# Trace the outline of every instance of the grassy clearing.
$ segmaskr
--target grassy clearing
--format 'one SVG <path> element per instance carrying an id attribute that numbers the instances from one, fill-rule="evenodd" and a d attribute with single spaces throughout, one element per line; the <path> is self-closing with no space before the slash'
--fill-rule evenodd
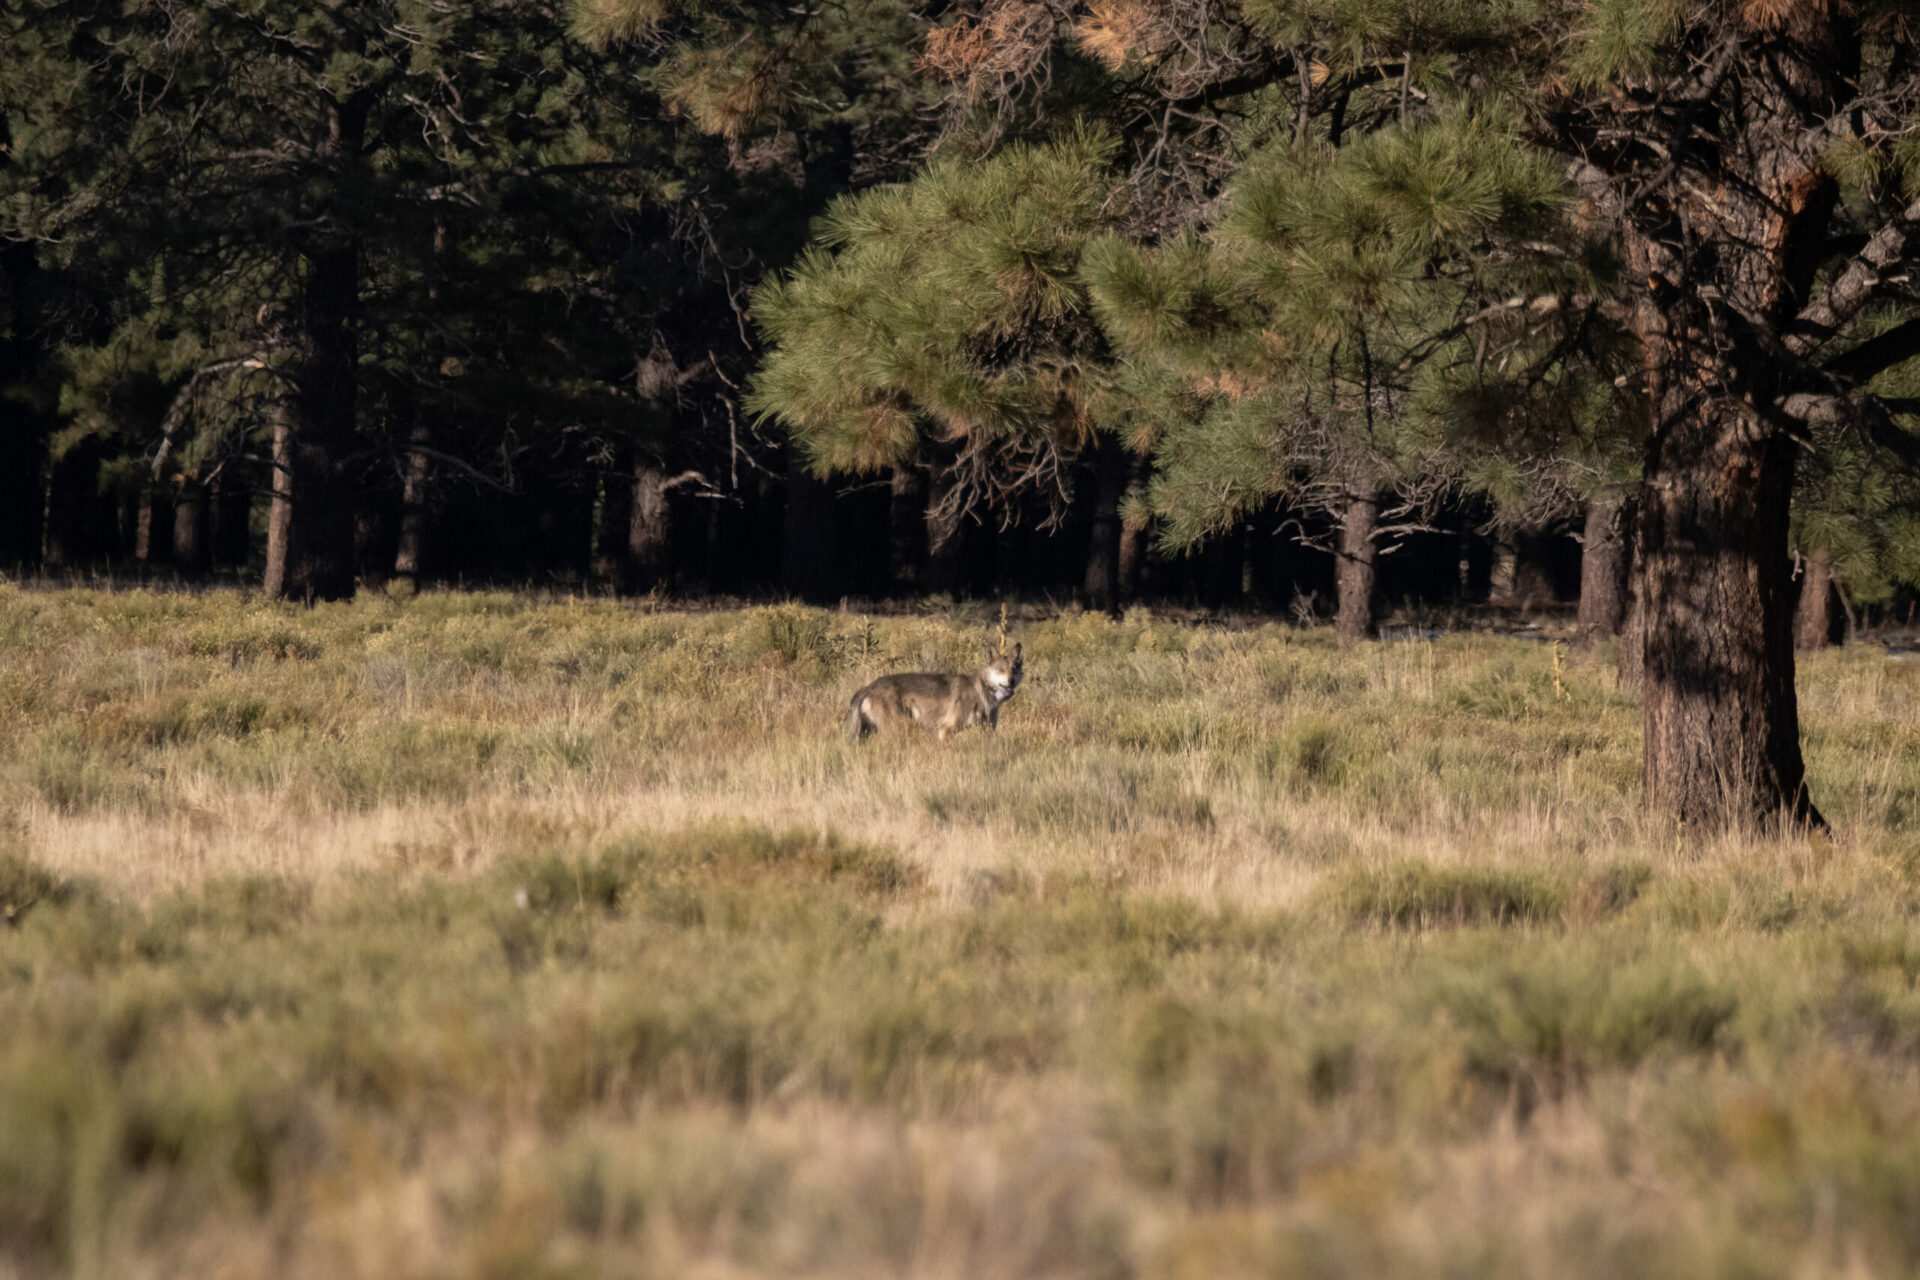
<path id="1" fill-rule="evenodd" d="M 232 598 L 0 591 L 0 1274 L 1085 1276 L 1911 1274 L 1920 1261 L 1920 670 L 1865 648 L 1815 659 L 1802 677 L 1811 770 L 1838 840 L 1696 842 L 1638 816 L 1636 716 L 1599 656 L 1555 668 L 1546 645 L 1473 636 L 1336 650 L 1320 633 L 1070 617 L 1023 626 L 1029 680 L 993 735 L 848 744 L 838 731 L 850 690 L 888 668 L 973 666 L 985 617 L 871 618 L 788 607 L 687 615 L 501 596 L 439 595 L 301 612 Z"/>

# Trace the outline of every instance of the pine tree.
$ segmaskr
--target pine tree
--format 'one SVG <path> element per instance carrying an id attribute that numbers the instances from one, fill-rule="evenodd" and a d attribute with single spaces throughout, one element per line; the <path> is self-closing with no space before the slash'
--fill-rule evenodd
<path id="1" fill-rule="evenodd" d="M 1160 366 L 1135 397 L 1159 423 L 1153 503 L 1174 543 L 1190 543 L 1277 495 L 1295 507 L 1327 513 L 1337 525 L 1338 632 L 1356 640 L 1374 629 L 1375 560 L 1396 514 L 1420 511 L 1468 474 L 1461 439 L 1439 420 L 1455 413 L 1450 401 L 1421 381 L 1429 332 L 1473 289 L 1489 288 L 1485 265 L 1458 281 L 1432 277 L 1426 266 L 1447 238 L 1484 233 L 1496 225 L 1513 236 L 1553 216 L 1561 184 L 1495 127 L 1452 113 L 1420 127 L 1403 127 L 1395 114 L 1375 132 L 1305 143 L 1287 135 L 1248 162 L 1227 190 L 1222 213 L 1208 241 L 1189 239 L 1144 249 L 1109 238 L 1089 258 L 1088 278 L 1109 333 L 1137 361 Z M 1551 386 L 1538 399 L 1558 407 L 1571 393 Z M 1523 262 L 1517 272 L 1538 279 L 1539 270 Z"/>
<path id="2" fill-rule="evenodd" d="M 991 508 L 1005 515 L 1034 494 L 1061 510 L 1071 490 L 1075 460 L 1089 453 L 1103 488 L 1093 574 L 1099 603 L 1111 604 L 1119 589 L 1119 502 L 1128 475 L 1101 415 L 1108 399 L 1112 363 L 1078 275 L 1086 244 L 1118 220 L 1111 135 L 1084 131 L 1060 143 L 1012 146 L 983 164 L 939 159 L 912 183 L 882 188 L 837 201 L 820 224 L 819 242 L 789 275 L 771 281 L 754 294 L 754 313 L 771 345 L 748 400 L 750 410 L 785 422 L 818 473 L 877 474 L 916 463 L 925 438 L 948 454 L 937 484 L 934 542 L 944 541 L 964 518 Z"/>
<path id="3" fill-rule="evenodd" d="M 1524 451 L 1589 395 L 1595 377 L 1623 378 L 1648 417 L 1624 428 L 1645 443 L 1637 526 L 1645 695 L 1645 793 L 1650 807 L 1690 823 L 1821 819 L 1806 791 L 1793 682 L 1789 507 L 1803 440 L 1840 428 L 1896 456 L 1919 459 L 1909 401 L 1877 392 L 1872 379 L 1920 353 L 1920 321 L 1903 314 L 1869 327 L 1874 309 L 1901 305 L 1900 283 L 1920 252 L 1912 119 L 1920 104 L 1915 18 L 1901 3 L 1810 0 L 1547 0 L 1514 8 L 1502 40 L 1445 59 L 1460 109 L 1410 113 L 1405 132 L 1375 152 L 1343 146 L 1303 203 L 1331 210 L 1349 189 L 1373 215 L 1348 214 L 1349 243 L 1363 247 L 1379 225 L 1406 254 L 1379 275 L 1379 297 L 1354 303 L 1373 331 L 1398 338 L 1388 362 L 1462 439 Z M 1569 172 L 1565 226 L 1553 226 L 1532 178 L 1508 204 L 1500 174 Z M 1291 264 L 1307 276 L 1350 272 L 1363 284 L 1368 261 L 1334 237 Z M 1479 156 L 1454 153 L 1452 171 L 1429 167 L 1463 119 L 1504 136 Z M 1241 483 L 1270 482 L 1275 470 L 1248 456 Z M 1313 5 L 1281 6 L 1304 19 Z"/>
<path id="4" fill-rule="evenodd" d="M 548 5 L 298 4 L 235 0 L 198 6 L 32 3 L 4 18 L 10 73 L 0 97 L 15 136 L 3 203 L 8 232 L 58 245 L 67 265 L 93 282 L 123 352 L 143 330 L 163 349 L 205 343 L 203 365 L 154 372 L 176 392 L 248 405 L 243 435 L 258 437 L 275 494 L 266 581 L 270 593 L 325 600 L 353 593 L 355 513 L 383 456 L 428 457 L 418 426 L 435 408 L 498 421 L 509 406 L 521 432 L 543 421 L 578 421 L 580 392 L 613 401 L 597 336 L 618 331 L 606 323 L 608 288 L 584 270 L 579 228 L 604 226 L 610 185 L 619 181 L 628 200 L 682 178 L 658 172 L 662 148 L 631 122 L 629 81 L 566 32 L 567 13 Z M 430 311 L 420 301 L 450 274 L 439 232 L 451 228 L 466 295 L 441 287 Z M 232 416 L 201 412 L 194 419 L 213 434 L 228 432 Z M 245 370 L 245 396 L 209 382 Z M 565 414 L 545 412 L 557 397 L 573 401 Z M 182 461 L 192 450 L 149 442 Z"/>
<path id="5" fill-rule="evenodd" d="M 1920 216 L 1907 127 L 1920 100 L 1913 16 L 1904 4 L 1777 0 L 1675 4 L 1662 0 L 1595 0 L 1548 10 L 1576 32 L 1530 125 L 1537 142 L 1569 158 L 1578 190 L 1610 231 L 1625 270 L 1615 296 L 1640 350 L 1650 419 L 1638 527 L 1645 628 L 1645 788 L 1653 808 L 1704 826 L 1743 820 L 1821 821 L 1805 786 L 1793 675 L 1790 507 L 1803 439 L 1826 424 L 1842 424 L 1901 454 L 1920 455 L 1896 419 L 1899 407 L 1870 390 L 1872 376 L 1920 352 L 1920 320 L 1905 321 L 1866 341 L 1855 340 L 1862 314 L 1892 299 L 1901 270 L 1920 254 Z M 1847 166 L 1873 173 L 1844 198 L 1839 176 Z"/>

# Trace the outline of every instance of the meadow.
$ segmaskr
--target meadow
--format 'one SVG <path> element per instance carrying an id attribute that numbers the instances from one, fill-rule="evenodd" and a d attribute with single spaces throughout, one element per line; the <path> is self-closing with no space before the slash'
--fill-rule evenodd
<path id="1" fill-rule="evenodd" d="M 1610 652 L 1489 634 L 1416 632 L 1343 651 L 1325 630 L 1156 616 L 1015 616 L 1028 679 L 992 734 L 847 741 L 842 724 L 852 689 L 888 669 L 973 669 L 995 620 L 984 605 L 878 616 L 786 606 L 704 611 L 500 594 L 432 593 L 300 610 L 245 596 L 0 588 L 0 1276 L 568 1277 L 1891 1276 L 1920 1272 L 1920 668 L 1866 643 L 1802 662 L 1802 709 L 1813 787 L 1834 835 L 1783 839 L 1677 831 L 1640 812 L 1638 709 L 1615 685 Z"/>

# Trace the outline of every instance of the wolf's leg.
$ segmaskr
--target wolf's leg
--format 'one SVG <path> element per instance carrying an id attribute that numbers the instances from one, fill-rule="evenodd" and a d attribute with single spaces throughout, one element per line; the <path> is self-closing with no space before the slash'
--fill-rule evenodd
<path id="1" fill-rule="evenodd" d="M 848 733 L 855 742 L 863 741 L 876 727 L 868 717 L 864 696 L 856 696 L 851 705 L 847 722 Z"/>

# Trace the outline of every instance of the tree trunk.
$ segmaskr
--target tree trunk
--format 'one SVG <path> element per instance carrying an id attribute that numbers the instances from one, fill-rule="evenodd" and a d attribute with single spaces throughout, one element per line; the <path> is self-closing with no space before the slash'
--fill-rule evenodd
<path id="1" fill-rule="evenodd" d="M 589 576 L 597 590 L 624 595 L 631 589 L 631 575 L 628 564 L 628 549 L 633 520 L 633 451 L 630 441 L 620 440 L 613 445 L 608 467 L 598 480 L 597 520 Z"/>
<path id="2" fill-rule="evenodd" d="M 351 599 L 355 590 L 355 492 L 344 469 L 356 428 L 357 336 L 355 322 L 361 283 L 361 246 L 353 234 L 333 228 L 302 249 L 304 273 L 298 316 L 300 360 L 288 418 L 285 465 L 292 470 L 292 486 L 284 501 L 280 572 L 270 595 L 313 601 Z M 364 92 L 353 94 L 334 109 L 321 149 L 335 182 L 344 188 L 361 164 L 370 99 Z"/>
<path id="3" fill-rule="evenodd" d="M 633 593 L 643 594 L 665 583 L 669 572 L 669 542 L 671 523 L 666 470 L 657 460 L 641 453 L 636 455 L 632 471 L 631 504 L 627 544 L 626 588 Z"/>
<path id="4" fill-rule="evenodd" d="M 354 513 L 355 568 L 357 580 L 376 588 L 385 587 L 396 554 L 393 542 L 392 516 L 387 506 L 387 494 L 365 494 Z"/>
<path id="5" fill-rule="evenodd" d="M 1624 618 L 1616 655 L 1616 681 L 1620 690 L 1638 694 L 1643 686 L 1645 650 L 1645 625 L 1644 552 L 1640 545 L 1639 523 L 1636 519 L 1633 533 L 1628 542 L 1628 569 L 1626 577 L 1626 600 Z"/>
<path id="6" fill-rule="evenodd" d="M 180 485 L 174 507 L 172 527 L 173 559 L 177 571 L 183 578 L 196 579 L 204 577 L 209 566 L 207 531 L 208 519 L 206 487 L 196 481 L 189 480 Z"/>
<path id="7" fill-rule="evenodd" d="M 1826 547 L 1817 547 L 1805 557 L 1796 611 L 1795 630 L 1795 647 L 1803 652 L 1828 648 L 1832 633 L 1832 600 L 1834 589 L 1831 552 Z"/>
<path id="8" fill-rule="evenodd" d="M 1590 499 L 1586 506 L 1582 544 L 1581 575 L 1577 622 L 1582 638 L 1589 642 L 1619 633 L 1626 610 L 1627 531 L 1626 504 L 1618 495 L 1606 494 Z"/>
<path id="9" fill-rule="evenodd" d="M 288 405 L 277 402 L 271 410 L 272 418 L 270 500 L 263 591 L 269 598 L 287 598 L 291 593 L 293 582 L 294 499 L 296 478 L 293 466 L 293 428 Z"/>
<path id="10" fill-rule="evenodd" d="M 431 444 L 431 429 L 424 421 L 416 421 L 409 431 L 409 449 L 402 489 L 400 518 L 393 570 L 393 578 L 417 589 L 424 583 L 430 530 L 429 489 L 431 481 L 431 458 L 425 451 Z"/>
<path id="11" fill-rule="evenodd" d="M 893 467 L 890 484 L 889 517 L 890 549 L 890 581 L 895 592 L 903 594 L 911 593 L 921 582 L 926 543 L 925 513 L 928 499 L 926 474 L 916 465 L 909 463 Z"/>
<path id="12" fill-rule="evenodd" d="M 300 373 L 289 445 L 293 481 L 287 571 L 278 595 L 310 602 L 351 599 L 355 590 L 355 494 L 341 468 L 354 431 L 356 358 L 351 313 L 359 293 L 359 246 L 349 243 L 311 254 L 303 304 L 305 363 Z"/>
<path id="13" fill-rule="evenodd" d="M 1798 730 L 1792 635 L 1792 588 L 1788 548 L 1789 510 L 1797 447 L 1790 438 L 1770 432 L 1749 408 L 1690 395 L 1684 385 L 1660 400 L 1663 428 L 1650 443 L 1641 504 L 1645 602 L 1644 777 L 1647 804 L 1688 824 L 1710 827 L 1785 817 L 1797 823 L 1821 823 L 1806 790 Z"/>
<path id="14" fill-rule="evenodd" d="M 1128 453 L 1119 442 L 1102 435 L 1094 447 L 1091 461 L 1096 489 L 1082 592 L 1087 607 L 1118 615 L 1122 598 L 1121 549 L 1121 507 L 1129 480 Z"/>
<path id="15" fill-rule="evenodd" d="M 1518 579 L 1518 549 L 1515 535 L 1503 532 L 1493 539 L 1488 600 L 1489 605 L 1504 608 L 1513 607 L 1516 603 L 1516 591 Z"/>
<path id="16" fill-rule="evenodd" d="M 1336 634 L 1341 643 L 1350 643 L 1372 637 L 1376 628 L 1377 549 L 1374 538 L 1379 509 L 1377 494 L 1350 496 L 1341 515 L 1336 566 L 1337 611 L 1336 616 Z"/>
<path id="17" fill-rule="evenodd" d="M 155 558 L 154 542 L 157 499 L 150 487 L 143 487 L 134 500 L 134 521 L 132 547 L 132 559 L 143 566 L 152 563 Z"/>
<path id="18" fill-rule="evenodd" d="M 114 508 L 100 493 L 100 468 L 104 450 L 95 438 L 76 443 L 48 465 L 44 512 L 45 547 L 44 563 L 49 568 L 76 569 L 110 559 L 117 553 Z"/>
<path id="19" fill-rule="evenodd" d="M 1128 451 L 1128 483 L 1123 501 L 1118 573 L 1123 603 L 1131 603 L 1140 596 L 1149 555 L 1150 524 L 1146 516 L 1146 492 L 1150 477 L 1150 458 Z"/>

